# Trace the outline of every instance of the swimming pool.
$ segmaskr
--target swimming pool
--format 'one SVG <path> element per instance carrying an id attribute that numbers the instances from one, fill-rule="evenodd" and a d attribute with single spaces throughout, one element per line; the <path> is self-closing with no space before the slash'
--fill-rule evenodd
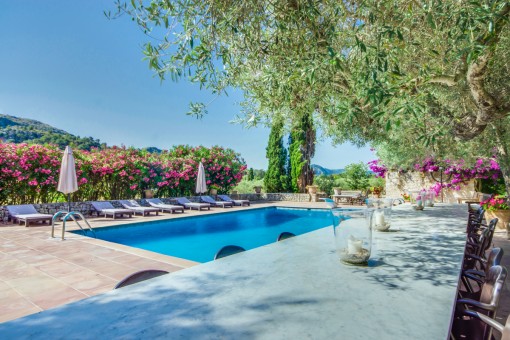
<path id="1" fill-rule="evenodd" d="M 329 209 L 304 209 L 272 207 L 209 215 L 179 218 L 163 221 L 159 221 L 136 223 L 120 226 L 100 228 L 95 229 L 97 238 L 104 240 L 160 253 L 199 262 L 207 262 L 213 260 L 215 254 L 221 247 L 231 244 L 240 246 L 248 250 L 275 242 L 280 233 L 286 231 L 298 235 L 331 225 L 332 221 Z M 74 232 L 83 235 L 81 231 Z"/>

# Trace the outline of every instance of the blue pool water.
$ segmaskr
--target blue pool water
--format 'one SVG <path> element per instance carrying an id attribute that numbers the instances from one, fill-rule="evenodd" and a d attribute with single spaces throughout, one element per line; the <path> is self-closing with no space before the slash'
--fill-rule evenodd
<path id="1" fill-rule="evenodd" d="M 145 222 L 116 227 L 95 228 L 97 238 L 100 239 L 199 262 L 205 262 L 213 260 L 215 253 L 222 247 L 229 244 L 238 245 L 248 250 L 275 242 L 279 234 L 284 231 L 291 232 L 298 235 L 331 225 L 333 220 L 328 209 L 298 209 L 274 207 L 263 208 L 217 214 L 175 219 L 164 221 Z M 76 232 L 82 234 L 81 230 Z"/>

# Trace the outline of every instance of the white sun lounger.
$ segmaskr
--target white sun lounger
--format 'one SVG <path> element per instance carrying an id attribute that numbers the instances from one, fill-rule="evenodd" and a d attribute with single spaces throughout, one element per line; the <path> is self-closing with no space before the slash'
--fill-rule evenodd
<path id="1" fill-rule="evenodd" d="M 224 201 L 228 202 L 232 202 L 234 205 L 239 206 L 243 206 L 245 205 L 250 206 L 250 201 L 248 200 L 235 200 L 231 198 L 227 195 L 218 195 L 219 198 Z"/>
<path id="2" fill-rule="evenodd" d="M 166 204 L 159 199 L 157 198 L 154 198 L 145 200 L 153 207 L 159 209 L 163 212 L 168 211 L 166 212 L 171 212 L 172 214 L 177 211 L 184 213 L 184 209 L 182 206 L 178 205 Z"/>
<path id="3" fill-rule="evenodd" d="M 194 209 L 201 210 L 207 208 L 207 210 L 210 210 L 210 206 L 212 206 L 208 203 L 197 203 L 189 201 L 187 198 L 183 197 L 178 197 L 180 198 L 176 198 L 176 199 L 178 203 L 186 208 L 191 209 L 189 210 Z"/>
<path id="4" fill-rule="evenodd" d="M 159 208 L 150 207 L 146 207 L 139 205 L 137 201 L 133 200 L 120 200 L 119 202 L 121 203 L 124 208 L 128 209 L 133 211 L 136 216 L 137 213 L 143 216 L 149 216 L 151 212 L 155 212 L 157 216 L 158 215 L 160 210 Z"/>
<path id="5" fill-rule="evenodd" d="M 104 217 L 112 216 L 114 220 L 116 217 L 121 216 L 128 215 L 128 217 L 133 217 L 131 216 L 135 213 L 131 210 L 129 209 L 122 209 L 116 208 L 109 202 L 99 202 L 93 201 L 95 202 L 90 202 L 95 210 L 96 210 L 98 216 L 103 215 L 104 215 Z"/>
<path id="6" fill-rule="evenodd" d="M 228 207 L 232 208 L 234 204 L 233 202 L 217 201 L 215 201 L 212 197 L 208 196 L 200 196 L 200 198 L 203 202 L 211 204 L 211 206 L 220 206 L 224 208 Z"/>
<path id="7" fill-rule="evenodd" d="M 8 205 L 7 209 L 11 218 L 12 218 L 14 222 L 18 221 L 20 225 L 23 220 L 25 224 L 25 228 L 29 226 L 30 222 L 41 222 L 48 221 L 48 224 L 50 224 L 53 216 L 49 214 L 40 214 L 35 208 L 32 204 L 27 204 L 23 205 Z"/>

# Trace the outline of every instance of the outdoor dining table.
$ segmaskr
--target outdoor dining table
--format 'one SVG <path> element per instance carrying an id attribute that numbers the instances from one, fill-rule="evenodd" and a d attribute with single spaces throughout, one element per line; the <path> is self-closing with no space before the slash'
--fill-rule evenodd
<path id="1" fill-rule="evenodd" d="M 354 204 L 360 197 L 360 195 L 346 194 L 340 194 L 336 195 L 332 195 L 333 199 L 338 203 L 343 201 L 349 204 Z"/>
<path id="2" fill-rule="evenodd" d="M 340 263 L 336 254 L 332 227 L 324 228 L 286 240 L 210 262 L 90 298 L 9 322 L 0 324 L 0 339 L 38 338 L 59 339 L 165 338 L 174 339 L 444 339 L 448 337 L 465 243 L 466 208 L 462 205 L 438 204 L 422 211 L 414 211 L 410 205 L 395 206 L 391 232 L 374 232 L 374 250 L 368 267 L 350 266 Z"/>

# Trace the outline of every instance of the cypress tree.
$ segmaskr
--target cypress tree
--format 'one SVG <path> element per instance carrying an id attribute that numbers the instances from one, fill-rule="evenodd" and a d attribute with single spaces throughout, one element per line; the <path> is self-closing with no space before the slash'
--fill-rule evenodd
<path id="1" fill-rule="evenodd" d="M 264 183 L 266 192 L 283 192 L 286 188 L 285 182 L 286 180 L 286 168 L 285 168 L 287 156 L 287 150 L 284 148 L 282 135 L 283 131 L 283 121 L 275 121 L 272 126 L 266 151 L 266 157 L 268 160 L 268 168 L 264 178 Z"/>
<path id="2" fill-rule="evenodd" d="M 248 180 L 249 181 L 253 181 L 254 179 L 254 170 L 253 168 L 249 168 L 248 175 L 247 174 Z"/>
<path id="3" fill-rule="evenodd" d="M 291 133 L 291 142 L 289 146 L 289 156 L 290 178 L 292 190 L 294 192 L 305 192 L 308 185 L 312 185 L 314 176 L 313 170 L 311 167 L 311 159 L 313 158 L 315 151 L 315 138 L 316 132 L 313 123 L 311 114 L 305 114 L 293 129 Z"/>

